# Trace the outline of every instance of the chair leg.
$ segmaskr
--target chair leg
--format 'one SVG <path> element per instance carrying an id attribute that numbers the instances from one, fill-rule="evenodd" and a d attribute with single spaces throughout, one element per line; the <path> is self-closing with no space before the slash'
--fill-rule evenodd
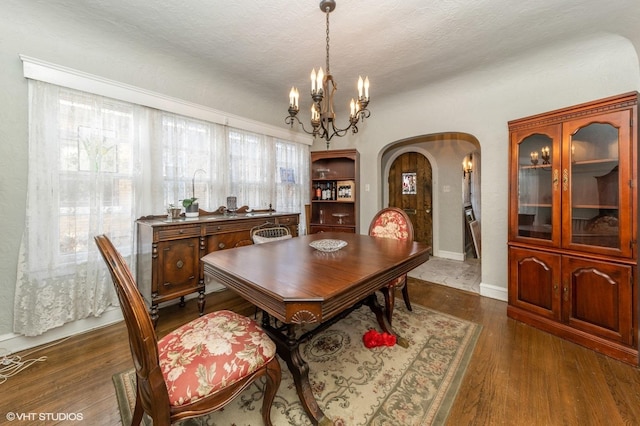
<path id="1" fill-rule="evenodd" d="M 392 325 L 392 319 L 395 301 L 395 288 L 386 286 L 381 289 L 385 300 L 385 314 L 387 318 L 389 325 Z"/>
<path id="2" fill-rule="evenodd" d="M 277 357 L 275 357 L 266 365 L 266 383 L 263 398 L 262 412 L 263 422 L 265 426 L 272 426 L 271 418 L 270 418 L 272 406 L 281 381 L 281 368 Z"/>
<path id="3" fill-rule="evenodd" d="M 405 276 L 404 285 L 402 289 L 403 298 L 406 306 L 409 311 L 412 311 L 408 290 L 408 285 L 406 277 Z"/>
<path id="4" fill-rule="evenodd" d="M 131 425 L 132 426 L 139 426 L 142 420 L 143 415 L 144 413 L 140 397 L 139 391 L 137 389 L 136 394 L 136 399 L 134 411 L 132 416 Z"/>

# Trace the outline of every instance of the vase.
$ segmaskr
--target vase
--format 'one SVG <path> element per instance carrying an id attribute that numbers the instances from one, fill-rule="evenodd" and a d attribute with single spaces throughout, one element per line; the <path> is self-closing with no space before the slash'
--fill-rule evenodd
<path id="1" fill-rule="evenodd" d="M 185 208 L 185 216 L 188 217 L 198 217 L 199 215 L 199 206 L 197 202 L 192 203 L 192 204 Z"/>

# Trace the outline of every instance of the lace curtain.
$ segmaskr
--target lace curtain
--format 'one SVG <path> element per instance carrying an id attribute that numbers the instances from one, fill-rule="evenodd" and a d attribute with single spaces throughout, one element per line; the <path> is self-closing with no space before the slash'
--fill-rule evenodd
<path id="1" fill-rule="evenodd" d="M 229 129 L 230 175 L 230 194 L 237 196 L 238 205 L 246 205 L 258 209 L 265 209 L 270 206 L 277 211 L 299 211 L 303 216 L 303 209 L 308 191 L 307 185 L 309 181 L 309 148 L 303 145 L 236 129 Z M 301 220 L 300 233 L 305 233 L 304 220 Z"/>
<path id="2" fill-rule="evenodd" d="M 235 195 L 239 204 L 262 209 L 270 204 L 277 210 L 303 212 L 308 190 L 309 146 L 261 135 L 36 81 L 29 80 L 29 161 L 26 225 L 20 250 L 14 307 L 14 332 L 32 336 L 74 320 L 100 315 L 108 306 L 118 304 L 110 278 L 93 241 L 93 235 L 107 233 L 134 271 L 135 219 L 143 215 L 164 213 L 167 205 L 192 196 L 198 197 L 200 208 L 214 210 L 226 203 L 226 196 Z"/>
<path id="3" fill-rule="evenodd" d="M 276 200 L 275 208 L 279 211 L 301 211 L 300 227 L 300 235 L 307 233 L 304 217 L 304 205 L 308 203 L 309 185 L 310 178 L 309 174 L 310 166 L 310 152 L 309 148 L 300 144 L 278 139 L 275 139 L 275 146 L 276 182 L 274 199 Z"/>
<path id="4" fill-rule="evenodd" d="M 164 182 L 163 205 L 174 204 L 181 207 L 180 200 L 193 197 L 198 198 L 199 208 L 214 210 L 226 203 L 226 196 L 229 195 L 227 187 L 227 179 L 229 164 L 226 147 L 226 128 L 220 125 L 164 112 L 160 112 L 155 118 L 157 123 L 155 132 L 163 142 L 162 151 L 162 159 L 156 162 L 162 166 L 155 175 L 162 178 Z"/>
<path id="5" fill-rule="evenodd" d="M 135 158 L 139 158 L 140 135 L 135 126 L 135 115 L 143 111 L 134 106 L 76 92 L 39 82 L 29 81 L 30 107 L 28 177 L 26 224 L 20 250 L 14 312 L 14 331 L 29 336 L 34 335 L 76 319 L 100 315 L 108 306 L 118 303 L 111 282 L 93 242 L 93 235 L 107 232 L 119 247 L 129 248 L 129 252 L 122 255 L 130 256 L 134 232 L 134 188 L 137 183 Z"/>

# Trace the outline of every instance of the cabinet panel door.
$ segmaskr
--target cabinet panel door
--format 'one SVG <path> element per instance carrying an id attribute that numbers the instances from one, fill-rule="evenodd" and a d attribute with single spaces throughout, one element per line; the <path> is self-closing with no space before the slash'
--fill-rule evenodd
<path id="1" fill-rule="evenodd" d="M 562 171 L 563 177 L 563 214 L 562 247 L 570 249 L 630 258 L 632 254 L 631 240 L 633 215 L 632 196 L 630 183 L 633 179 L 631 144 L 631 110 L 621 111 L 568 121 L 563 126 L 564 147 Z"/>
<path id="2" fill-rule="evenodd" d="M 560 297 L 561 259 L 560 255 L 534 250 L 529 250 L 511 247 L 509 251 L 509 304 L 530 311 L 544 317 L 556 320 L 560 320 Z"/>
<path id="3" fill-rule="evenodd" d="M 611 340 L 630 345 L 633 341 L 633 274 L 633 270 L 631 266 L 570 257 L 566 255 L 563 259 L 563 322 L 567 323 L 574 328 Z"/>
<path id="4" fill-rule="evenodd" d="M 561 126 L 558 124 L 515 131 L 511 134 L 510 191 L 510 240 L 533 243 L 537 245 L 560 247 L 561 238 L 561 203 L 560 178 L 561 156 Z"/>
<path id="5" fill-rule="evenodd" d="M 157 265 L 158 287 L 157 291 L 159 295 L 165 295 L 186 290 L 190 288 L 194 289 L 198 287 L 200 265 L 199 264 L 199 238 L 186 238 L 188 239 L 166 241 L 158 243 L 158 254 Z"/>

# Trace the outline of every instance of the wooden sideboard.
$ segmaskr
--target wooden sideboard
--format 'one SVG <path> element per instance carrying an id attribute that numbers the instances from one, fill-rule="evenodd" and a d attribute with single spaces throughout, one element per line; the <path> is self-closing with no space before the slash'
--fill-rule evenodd
<path id="1" fill-rule="evenodd" d="M 201 316 L 204 311 L 204 302 L 205 282 L 203 268 L 200 259 L 210 252 L 252 244 L 250 231 L 253 227 L 267 223 L 279 224 L 288 226 L 293 236 L 298 236 L 299 213 L 244 213 L 228 216 L 221 214 L 202 215 L 196 218 L 169 219 L 165 216 L 148 216 L 137 219 L 137 258 L 136 267 L 138 288 L 149 307 L 152 319 L 156 325 L 159 317 L 158 304 L 180 298 L 180 304 L 184 306 L 184 296 L 198 291 L 198 305 Z"/>

